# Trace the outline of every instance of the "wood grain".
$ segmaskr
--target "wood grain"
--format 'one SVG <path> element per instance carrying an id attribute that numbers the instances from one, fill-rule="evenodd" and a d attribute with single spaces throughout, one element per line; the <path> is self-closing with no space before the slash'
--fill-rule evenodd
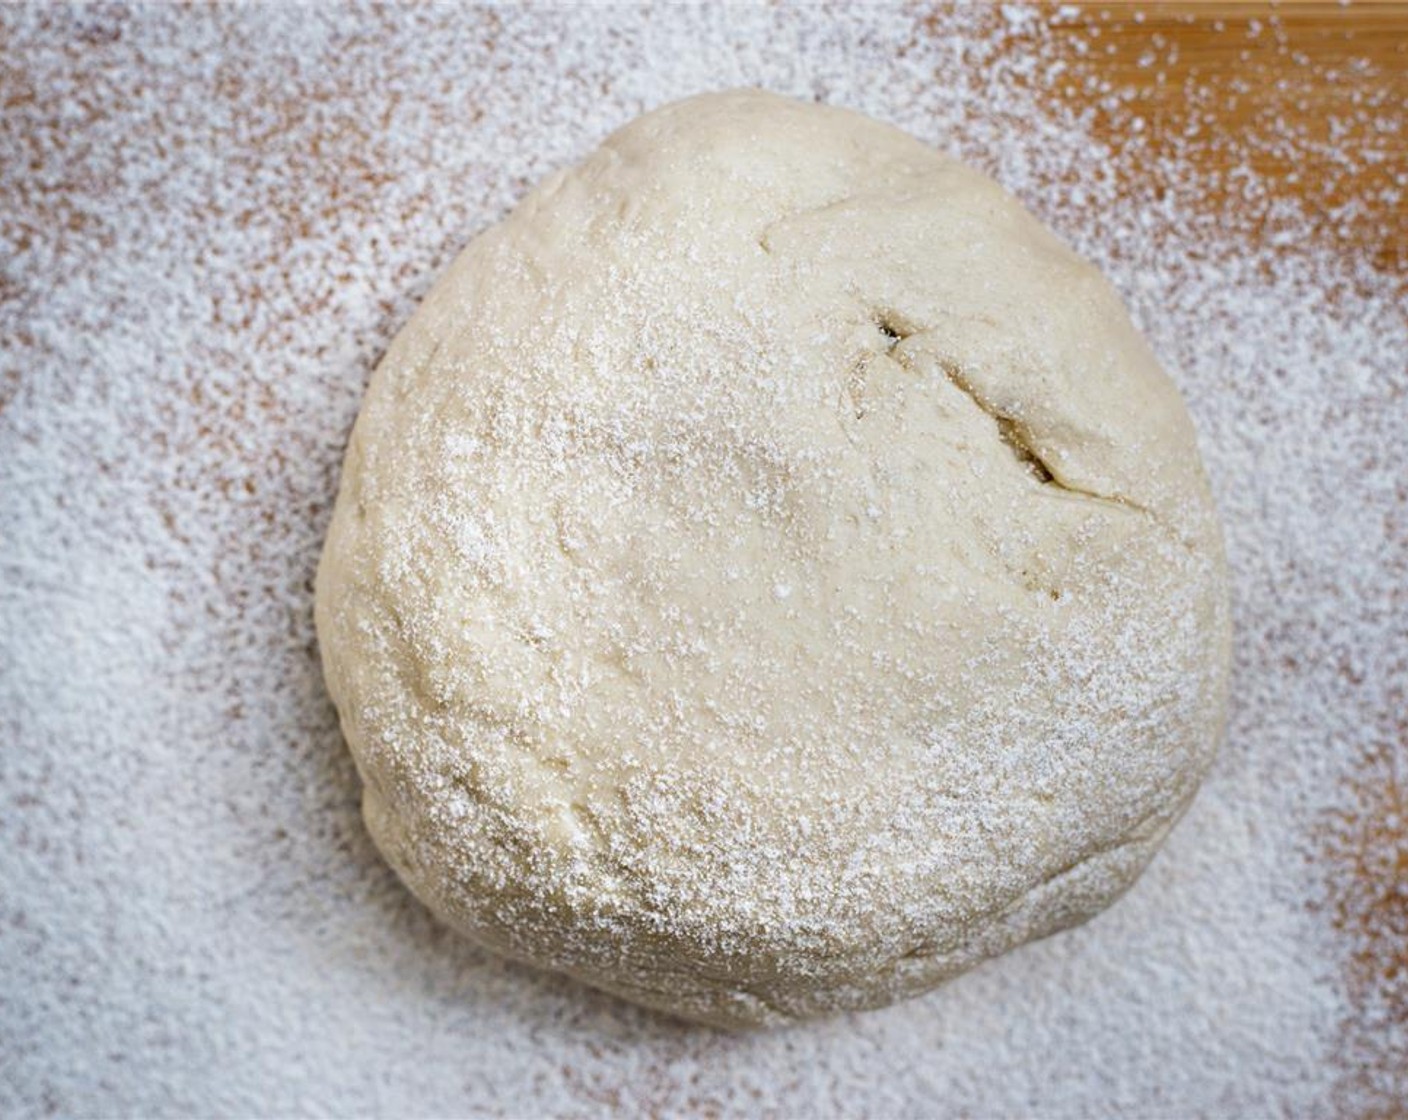
<path id="1" fill-rule="evenodd" d="M 1401 277 L 1408 269 L 1408 4 L 1256 4 L 1158 3 L 1041 10 L 1068 69 L 1049 91 L 1072 111 L 1089 114 L 1093 135 L 1111 145 L 1117 174 L 1129 179 L 1148 176 L 1152 167 L 1180 164 L 1195 169 L 1209 209 L 1256 238 L 1281 234 L 1279 207 L 1299 201 L 1317 220 L 1316 237 Z M 1290 225 L 1303 233 L 1303 218 Z"/>

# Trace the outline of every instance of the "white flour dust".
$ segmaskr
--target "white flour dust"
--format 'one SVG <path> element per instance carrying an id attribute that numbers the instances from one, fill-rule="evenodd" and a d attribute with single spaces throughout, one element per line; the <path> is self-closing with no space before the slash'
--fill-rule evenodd
<path id="1" fill-rule="evenodd" d="M 1147 156 L 1138 189 L 1119 182 L 1089 119 L 1048 96 L 1065 68 L 1045 20 L 1024 9 L 939 14 L 853 5 L 827 9 L 471 11 L 304 8 L 5 8 L 0 20 L 0 730 L 0 1114 L 1065 1115 L 1391 1112 L 1408 1102 L 1403 1071 L 1408 897 L 1402 886 L 1408 649 L 1408 334 L 1400 282 L 1324 237 L 1337 220 L 1282 200 L 1262 238 L 1198 205 L 1209 185 L 1177 146 Z M 773 1033 L 730 1036 L 672 1023 L 560 979 L 496 961 L 440 931 L 382 864 L 359 822 L 357 782 L 320 679 L 311 621 L 311 585 L 346 435 L 372 364 L 443 264 L 540 176 L 580 156 L 639 111 L 700 90 L 744 85 L 818 98 L 882 117 L 992 173 L 1111 277 L 1189 401 L 1227 529 L 1238 633 L 1228 742 L 1203 792 L 1139 885 L 1093 924 L 1007 956 L 907 1005 Z M 1250 157 L 1234 186 L 1251 204 L 1266 194 Z M 1265 145 L 1309 143 L 1290 127 L 1267 130 Z M 1134 107 L 1105 107 L 1136 132 Z M 1363 106 L 1394 129 L 1394 107 Z"/>

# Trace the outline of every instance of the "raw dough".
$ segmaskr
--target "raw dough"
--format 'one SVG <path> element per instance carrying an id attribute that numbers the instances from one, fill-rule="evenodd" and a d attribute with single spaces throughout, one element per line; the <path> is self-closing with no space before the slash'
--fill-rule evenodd
<path id="1" fill-rule="evenodd" d="M 1107 283 L 990 180 L 887 126 L 846 111 L 740 91 L 695 98 L 640 117 L 574 169 L 554 175 L 458 256 L 376 370 L 352 438 L 317 586 L 317 620 L 329 686 L 365 783 L 364 816 L 380 849 L 418 896 L 446 921 L 484 945 L 670 1012 L 730 1026 L 874 1006 L 923 991 L 984 959 L 1092 916 L 1128 888 L 1192 797 L 1217 745 L 1225 699 L 1229 631 L 1220 533 L 1184 406 Z"/>

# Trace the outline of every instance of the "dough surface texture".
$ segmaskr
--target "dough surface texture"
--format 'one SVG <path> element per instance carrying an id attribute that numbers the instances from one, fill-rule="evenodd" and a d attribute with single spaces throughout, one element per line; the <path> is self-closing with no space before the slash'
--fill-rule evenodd
<path id="1" fill-rule="evenodd" d="M 723 1025 L 775 1022 L 882 1004 L 921 992 L 989 957 L 1091 917 L 1128 889 L 1189 802 L 1216 749 L 1225 706 L 1229 629 L 1221 538 L 1185 407 L 1108 284 L 990 180 L 890 127 L 846 111 L 740 91 L 693 98 L 638 118 L 575 168 L 552 176 L 455 259 L 376 369 L 352 437 L 317 584 L 316 616 L 328 684 L 364 781 L 364 818 L 386 860 L 439 917 L 483 945 L 678 1015 Z"/>

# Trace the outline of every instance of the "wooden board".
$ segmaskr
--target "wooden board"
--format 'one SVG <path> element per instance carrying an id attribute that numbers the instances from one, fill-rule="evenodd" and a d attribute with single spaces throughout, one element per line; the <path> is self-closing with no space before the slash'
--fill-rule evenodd
<path id="1" fill-rule="evenodd" d="M 1402 277 L 1408 266 L 1408 4 L 1255 4 L 1161 3 L 1042 9 L 1070 69 L 1050 90 L 1074 112 L 1090 113 L 1095 135 L 1111 144 L 1118 173 L 1131 182 L 1148 176 L 1150 162 L 1173 156 L 1197 165 L 1208 188 L 1207 206 L 1232 223 L 1246 224 L 1252 234 L 1275 234 L 1277 202 L 1297 198 L 1323 218 L 1320 233 L 1325 241 Z M 1249 189 L 1248 167 L 1265 191 Z"/>

